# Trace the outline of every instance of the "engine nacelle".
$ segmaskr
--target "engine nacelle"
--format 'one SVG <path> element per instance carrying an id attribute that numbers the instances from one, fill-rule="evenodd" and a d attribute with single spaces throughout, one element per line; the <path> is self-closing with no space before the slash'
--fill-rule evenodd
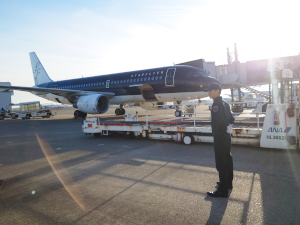
<path id="1" fill-rule="evenodd" d="M 156 106 L 157 103 L 155 102 L 142 102 L 141 104 L 140 102 L 140 107 L 144 109 L 146 109 L 147 106 L 147 110 L 159 110 L 159 106 Z"/>
<path id="2" fill-rule="evenodd" d="M 104 113 L 108 110 L 109 106 L 109 99 L 104 95 L 99 94 L 95 94 L 93 95 L 82 96 L 78 99 L 77 104 L 77 108 L 82 112 L 84 112 L 90 114 L 100 114 Z"/>

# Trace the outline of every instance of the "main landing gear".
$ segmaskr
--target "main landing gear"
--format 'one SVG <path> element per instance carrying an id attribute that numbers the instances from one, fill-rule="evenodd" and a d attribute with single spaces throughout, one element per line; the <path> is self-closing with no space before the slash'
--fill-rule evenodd
<path id="1" fill-rule="evenodd" d="M 76 119 L 80 117 L 84 119 L 85 117 L 86 119 L 87 113 L 82 112 L 78 110 L 77 109 L 74 113 L 74 118 Z"/>
<path id="2" fill-rule="evenodd" d="M 177 117 L 181 117 L 182 112 L 183 111 L 179 110 L 179 106 L 177 105 L 181 104 L 181 101 L 176 101 L 172 103 L 177 104 L 176 107 L 175 116 Z"/>
<path id="3" fill-rule="evenodd" d="M 115 114 L 118 115 L 124 115 L 125 113 L 125 109 L 124 109 L 122 104 L 120 104 L 120 107 L 115 109 Z"/>
<path id="4" fill-rule="evenodd" d="M 182 111 L 178 110 L 175 111 L 175 116 L 177 117 L 181 117 Z"/>

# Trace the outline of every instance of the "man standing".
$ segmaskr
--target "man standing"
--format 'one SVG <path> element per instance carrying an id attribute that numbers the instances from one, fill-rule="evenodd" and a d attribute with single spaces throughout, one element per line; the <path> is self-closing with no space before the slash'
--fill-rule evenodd
<path id="1" fill-rule="evenodd" d="M 233 164 L 232 157 L 230 152 L 231 148 L 231 136 L 232 124 L 234 123 L 234 119 L 231 113 L 228 103 L 224 102 L 220 96 L 221 92 L 221 86 L 217 83 L 211 83 L 207 89 L 209 97 L 214 100 L 211 110 L 211 120 L 212 132 L 214 139 L 214 148 L 215 156 L 216 168 L 219 173 L 219 178 L 218 187 L 217 191 L 213 192 L 207 192 L 207 195 L 214 197 L 219 197 L 228 198 L 228 189 L 232 189 L 233 171 Z"/>

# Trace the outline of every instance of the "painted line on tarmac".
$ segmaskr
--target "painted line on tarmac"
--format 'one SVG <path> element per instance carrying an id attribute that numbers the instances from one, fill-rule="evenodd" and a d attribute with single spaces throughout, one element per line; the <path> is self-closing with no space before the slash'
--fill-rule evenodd
<path id="1" fill-rule="evenodd" d="M 22 133 L 17 135 L 8 135 L 0 136 L 0 138 L 8 137 L 12 137 L 25 136 L 31 136 L 36 134 L 37 133 L 38 133 L 41 135 L 46 135 L 44 134 L 50 135 L 63 134 L 67 134 L 78 133 L 76 132 L 49 132 L 45 133 L 47 132 L 41 133 L 37 132 L 35 133 Z"/>

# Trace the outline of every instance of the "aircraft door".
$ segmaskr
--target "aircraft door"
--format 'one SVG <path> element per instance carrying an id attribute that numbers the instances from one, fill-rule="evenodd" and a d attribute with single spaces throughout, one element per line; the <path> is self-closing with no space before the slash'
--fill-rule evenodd
<path id="1" fill-rule="evenodd" d="M 107 80 L 106 83 L 106 88 L 109 88 L 110 80 Z"/>
<path id="2" fill-rule="evenodd" d="M 175 85 L 174 80 L 176 69 L 177 68 L 169 68 L 167 71 L 165 78 L 165 86 L 174 87 Z"/>

